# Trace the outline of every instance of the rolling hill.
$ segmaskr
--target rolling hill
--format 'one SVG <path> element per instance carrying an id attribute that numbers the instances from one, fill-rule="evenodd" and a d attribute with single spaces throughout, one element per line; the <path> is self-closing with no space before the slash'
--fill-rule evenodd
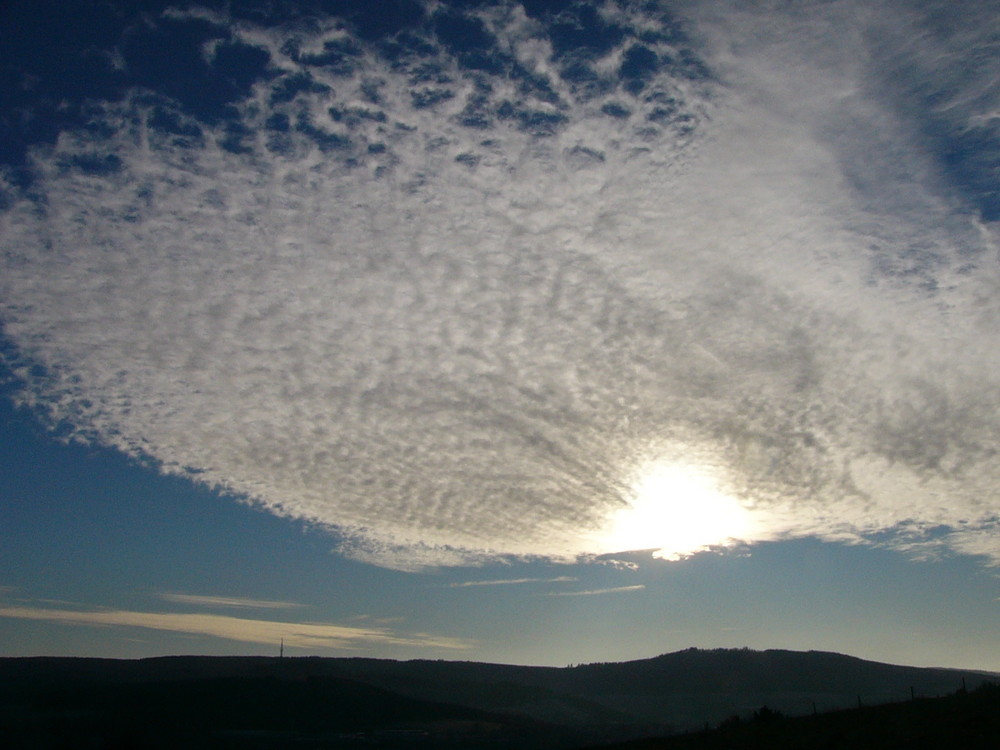
<path id="1" fill-rule="evenodd" d="M 358 658 L 164 657 L 136 661 L 74 658 L 0 658 L 0 738 L 10 747 L 53 748 L 70 736 L 135 747 L 173 746 L 241 748 L 308 745 L 312 747 L 570 747 L 676 733 L 714 725 L 731 716 L 748 716 L 763 706 L 789 716 L 951 694 L 964 686 L 972 689 L 996 677 L 988 673 L 887 665 L 833 653 L 813 652 L 690 649 L 649 659 L 558 668 L 425 660 L 403 661 Z"/>

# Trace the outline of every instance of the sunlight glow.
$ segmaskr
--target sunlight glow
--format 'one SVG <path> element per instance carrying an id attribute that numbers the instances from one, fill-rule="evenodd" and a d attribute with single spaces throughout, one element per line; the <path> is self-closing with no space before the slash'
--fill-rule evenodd
<path id="1" fill-rule="evenodd" d="M 752 527 L 749 510 L 737 500 L 722 493 L 718 488 L 718 484 L 707 471 L 676 464 L 656 464 L 642 474 L 634 486 L 634 498 L 630 506 L 616 511 L 610 519 L 610 532 L 601 540 L 607 552 L 616 552 L 657 549 L 653 556 L 669 560 L 678 560 L 715 546 L 731 546 L 735 541 L 750 539 Z"/>

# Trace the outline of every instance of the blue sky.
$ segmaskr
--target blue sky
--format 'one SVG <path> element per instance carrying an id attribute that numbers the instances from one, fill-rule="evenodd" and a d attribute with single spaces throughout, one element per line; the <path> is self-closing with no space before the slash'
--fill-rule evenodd
<path id="1" fill-rule="evenodd" d="M 997 155 L 1000 142 L 996 5 L 958 12 L 945 3 L 559 2 L 276 4 L 73 3 L 74 24 L 55 24 L 66 4 L 11 2 L 1 12 L 0 316 L 5 384 L 0 415 L 0 619 L 5 655 L 66 654 L 132 657 L 168 653 L 272 653 L 283 638 L 290 652 L 560 664 L 638 658 L 690 646 L 814 648 L 909 664 L 1000 668 L 996 659 L 1000 436 Z"/>

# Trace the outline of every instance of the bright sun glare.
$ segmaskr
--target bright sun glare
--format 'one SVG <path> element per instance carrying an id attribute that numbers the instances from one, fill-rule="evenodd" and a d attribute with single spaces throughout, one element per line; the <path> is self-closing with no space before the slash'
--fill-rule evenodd
<path id="1" fill-rule="evenodd" d="M 617 552 L 656 549 L 655 557 L 677 560 L 713 546 L 724 545 L 735 540 L 748 539 L 751 531 L 750 511 L 735 499 L 722 493 L 711 475 L 705 471 L 676 464 L 658 464 L 646 471 L 634 485 L 634 498 L 631 505 L 615 512 L 610 519 L 608 533 L 601 539 L 606 552 Z"/>

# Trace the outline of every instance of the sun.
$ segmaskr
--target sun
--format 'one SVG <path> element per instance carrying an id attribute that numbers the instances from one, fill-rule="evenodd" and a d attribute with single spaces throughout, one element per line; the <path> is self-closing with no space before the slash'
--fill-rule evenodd
<path id="1" fill-rule="evenodd" d="M 608 532 L 600 539 L 605 553 L 655 549 L 655 557 L 677 560 L 714 546 L 722 546 L 750 538 L 752 528 L 750 511 L 737 500 L 721 492 L 710 471 L 677 464 L 657 464 L 643 472 L 633 486 L 633 500 L 629 506 L 615 512 L 609 520 Z"/>

